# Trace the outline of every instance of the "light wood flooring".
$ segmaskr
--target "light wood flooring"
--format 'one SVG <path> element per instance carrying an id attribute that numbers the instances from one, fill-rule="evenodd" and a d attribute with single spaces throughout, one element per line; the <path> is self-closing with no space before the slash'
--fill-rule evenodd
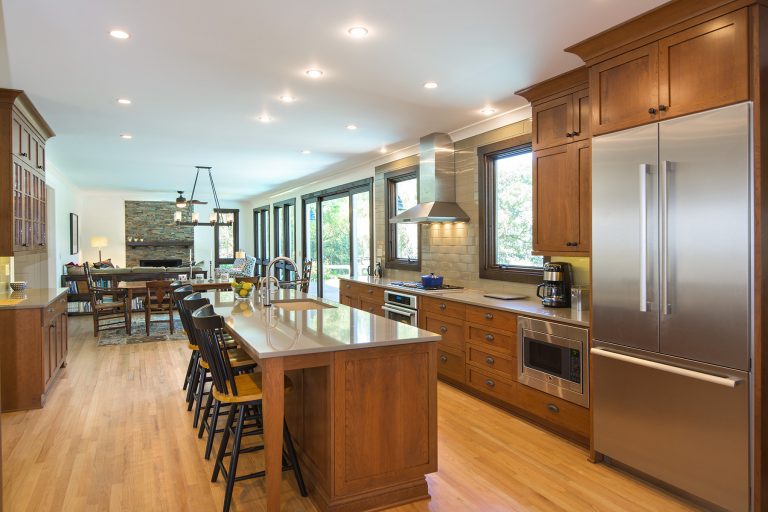
<path id="1" fill-rule="evenodd" d="M 203 459 L 204 442 L 196 438 L 180 387 L 190 353 L 183 342 L 161 342 L 98 348 L 92 335 L 90 318 L 71 318 L 69 365 L 62 371 L 44 410 L 2 414 L 3 486 L 5 511 L 221 511 L 224 482 L 210 483 L 212 463 Z M 439 472 L 428 476 L 431 500 L 392 509 L 398 512 L 444 511 L 672 511 L 698 510 L 666 493 L 607 466 L 589 464 L 584 449 L 441 383 L 439 387 Z M 232 511 L 263 511 L 263 479 L 236 483 Z M 314 511 L 311 500 L 299 498 L 291 473 L 283 474 L 283 504 L 285 510 Z M 259 454 L 243 456 L 258 465 Z"/>

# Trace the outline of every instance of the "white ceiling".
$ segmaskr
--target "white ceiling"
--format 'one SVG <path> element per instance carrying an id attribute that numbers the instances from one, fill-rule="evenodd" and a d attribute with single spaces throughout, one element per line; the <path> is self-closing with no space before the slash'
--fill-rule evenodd
<path id="1" fill-rule="evenodd" d="M 82 187 L 166 191 L 171 199 L 178 188 L 191 189 L 194 165 L 212 165 L 220 196 L 239 200 L 318 172 L 342 169 L 372 159 L 383 144 L 394 151 L 433 131 L 451 131 L 483 119 L 478 109 L 491 104 L 501 113 L 526 103 L 512 91 L 581 65 L 580 60 L 561 49 L 660 4 L 664 0 L 363 0 L 225 0 L 3 0 L 12 87 L 25 90 L 58 135 L 49 143 L 49 158 L 75 182 Z M 349 39 L 345 30 L 354 24 L 369 27 L 370 36 L 362 40 Z M 303 71 L 318 66 L 326 72 L 320 81 L 304 77 Z M 107 34 L 116 27 L 130 32 L 131 38 L 120 42 Z M 290 91 L 299 101 L 282 105 L 277 96 Z M 254 119 L 264 112 L 276 119 L 267 125 Z M 439 88 L 427 91 L 421 85 L 430 79 L 439 82 Z M 130 107 L 116 104 L 118 96 L 134 100 Z M 119 139 L 121 132 L 134 135 L 130 142 Z M 351 122 L 360 127 L 355 132 L 344 129 Z"/>

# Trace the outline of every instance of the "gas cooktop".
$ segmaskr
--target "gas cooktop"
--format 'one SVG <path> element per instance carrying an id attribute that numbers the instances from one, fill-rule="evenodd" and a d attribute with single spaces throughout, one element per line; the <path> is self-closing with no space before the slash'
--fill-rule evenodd
<path id="1" fill-rule="evenodd" d="M 461 286 L 447 285 L 442 285 L 439 287 L 425 287 L 422 283 L 418 282 L 391 282 L 390 285 L 394 286 L 423 291 L 432 291 L 436 292 L 443 291 L 459 291 L 465 289 Z"/>

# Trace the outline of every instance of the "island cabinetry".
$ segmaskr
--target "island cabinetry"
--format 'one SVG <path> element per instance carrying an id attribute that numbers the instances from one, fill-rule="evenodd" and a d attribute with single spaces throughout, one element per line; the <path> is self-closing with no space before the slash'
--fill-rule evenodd
<path id="1" fill-rule="evenodd" d="M 49 391 L 62 367 L 66 366 L 68 349 L 67 296 L 63 293 L 49 303 L 38 307 L 29 307 L 21 309 L 0 308 L 0 324 L 3 328 L 0 332 L 0 406 L 3 412 L 43 408 Z"/>
<path id="2" fill-rule="evenodd" d="M 463 384 L 465 380 L 465 336 L 466 324 L 464 320 L 465 314 L 465 304 L 425 296 L 420 298 L 420 324 L 423 329 L 440 334 L 442 338 L 438 343 L 437 365 L 439 378 Z"/>

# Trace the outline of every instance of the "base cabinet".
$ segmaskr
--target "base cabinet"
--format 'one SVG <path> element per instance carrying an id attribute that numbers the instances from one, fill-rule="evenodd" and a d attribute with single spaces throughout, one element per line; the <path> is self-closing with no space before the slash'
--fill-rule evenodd
<path id="1" fill-rule="evenodd" d="M 5 326 L 0 333 L 0 408 L 5 412 L 33 409 L 43 407 L 49 390 L 54 383 L 61 368 L 65 366 L 68 349 L 68 327 L 66 294 L 62 294 L 44 308 L 14 309 L 0 310 L 0 325 Z"/>

